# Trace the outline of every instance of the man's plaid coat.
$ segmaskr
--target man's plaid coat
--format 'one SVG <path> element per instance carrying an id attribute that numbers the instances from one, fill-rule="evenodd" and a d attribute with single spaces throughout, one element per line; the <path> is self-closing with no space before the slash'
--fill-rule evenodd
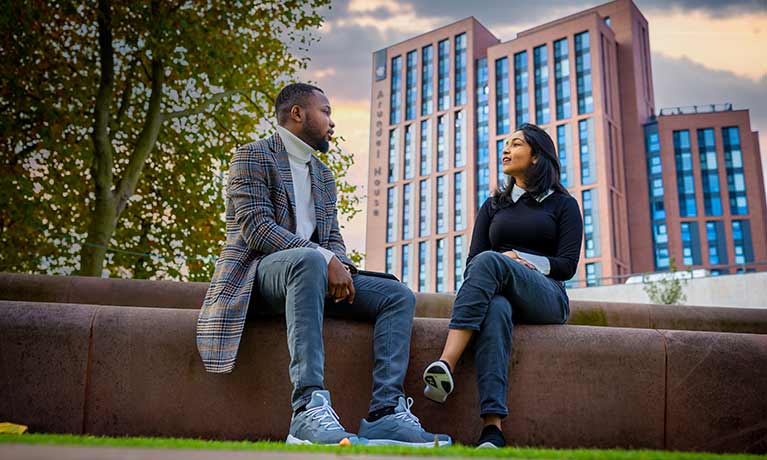
<path id="1" fill-rule="evenodd" d="M 296 218 L 292 176 L 286 149 L 277 133 L 270 137 L 240 147 L 231 159 L 226 195 L 226 241 L 216 265 L 213 277 L 205 298 L 197 323 L 197 346 L 207 372 L 228 373 L 232 371 L 243 331 L 251 295 L 255 288 L 256 272 L 259 262 L 263 257 L 280 250 L 302 247 L 316 248 L 318 244 L 295 236 Z M 316 215 L 316 234 L 320 245 L 332 251 L 343 263 L 353 267 L 347 256 L 337 219 L 335 180 L 329 168 L 312 155 L 310 164 L 311 186 Z"/>

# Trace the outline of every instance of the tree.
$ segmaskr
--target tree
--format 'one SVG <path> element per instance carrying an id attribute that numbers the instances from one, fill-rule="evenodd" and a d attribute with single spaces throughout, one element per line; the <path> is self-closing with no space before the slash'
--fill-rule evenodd
<path id="1" fill-rule="evenodd" d="M 224 235 L 222 194 L 227 163 L 233 148 L 263 135 L 268 126 L 263 120 L 272 118 L 274 98 L 281 87 L 307 66 L 308 58 L 301 56 L 314 41 L 323 19 L 317 10 L 330 4 L 328 0 L 285 0 L 214 2 L 198 0 L 123 2 L 96 0 L 78 2 L 4 0 L 0 44 L 3 60 L 0 70 L 0 131 L 3 149 L 0 176 L 0 270 L 82 274 L 96 276 L 170 277 L 197 280 L 209 279 Z M 327 159 L 339 177 L 340 213 L 356 213 L 353 187 L 341 179 L 352 157 L 335 148 Z"/>
<path id="2" fill-rule="evenodd" d="M 646 274 L 643 279 L 643 289 L 653 303 L 658 304 L 681 304 L 686 300 L 686 296 L 684 292 L 684 288 L 687 284 L 687 280 L 676 276 L 677 270 L 673 256 L 670 259 L 670 272 L 662 274 L 657 280 L 651 281 Z"/>

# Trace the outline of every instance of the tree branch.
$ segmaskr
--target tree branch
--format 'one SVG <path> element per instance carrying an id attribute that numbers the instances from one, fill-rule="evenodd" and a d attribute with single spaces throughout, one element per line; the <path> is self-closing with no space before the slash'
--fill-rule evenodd
<path id="1" fill-rule="evenodd" d="M 94 116 L 95 120 L 92 136 L 94 144 L 94 157 L 92 169 L 97 197 L 104 197 L 111 192 L 113 176 L 113 151 L 109 129 L 110 113 L 113 95 L 114 53 L 112 41 L 111 18 L 111 7 L 108 0 L 99 0 L 97 13 L 100 68 L 100 79 L 98 91 L 96 98 Z"/>
<path id="2" fill-rule="evenodd" d="M 212 96 L 196 107 L 189 109 L 173 112 L 163 114 L 163 120 L 186 117 L 205 112 L 210 106 L 215 104 L 221 100 L 236 94 L 242 94 L 243 90 L 230 90 L 217 93 Z"/>
<path id="3" fill-rule="evenodd" d="M 114 120 L 112 124 L 112 130 L 118 129 L 121 123 L 130 101 L 132 93 L 133 83 L 135 79 L 135 73 L 138 62 L 138 58 L 134 58 L 129 67 L 126 76 L 126 86 L 120 98 L 120 104 Z"/>

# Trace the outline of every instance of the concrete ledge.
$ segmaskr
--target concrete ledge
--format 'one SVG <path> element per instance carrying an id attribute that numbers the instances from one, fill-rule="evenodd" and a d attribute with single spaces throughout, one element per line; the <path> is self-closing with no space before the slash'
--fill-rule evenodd
<path id="1" fill-rule="evenodd" d="M 33 431 L 84 433 L 99 435 L 178 436 L 220 439 L 284 439 L 290 417 L 287 349 L 283 319 L 260 321 L 247 325 L 235 372 L 227 375 L 205 374 L 195 347 L 196 310 L 29 303 L 0 301 L 0 389 L 14 397 L 1 399 L 0 419 L 29 424 Z M 564 448 L 587 447 L 619 447 L 750 452 L 765 453 L 764 423 L 767 406 L 762 383 L 767 381 L 767 336 L 757 335 L 578 326 L 517 326 L 515 332 L 509 395 L 511 415 L 505 427 L 508 439 L 515 444 Z M 431 403 L 422 398 L 420 375 L 424 366 L 438 355 L 447 333 L 447 320 L 418 318 L 414 325 L 410 363 L 404 390 L 415 398 L 415 411 L 428 429 L 449 433 L 462 443 L 474 442 L 479 430 L 478 407 L 473 358 L 468 352 L 456 373 L 457 392 L 444 406 Z M 360 419 L 366 414 L 372 382 L 372 327 L 366 323 L 329 319 L 325 320 L 326 384 L 334 396 L 334 405 L 348 429 L 356 430 Z"/>
<path id="2" fill-rule="evenodd" d="M 182 283 L 170 281 L 111 279 L 72 276 L 65 277 L 0 273 L 0 299 L 6 300 L 148 307 L 196 309 L 201 307 L 208 283 Z M 602 302 L 571 301 L 571 317 L 567 324 L 580 325 L 658 329 L 711 331 L 767 334 L 767 308 L 704 307 L 680 305 L 662 305 Z M 430 293 L 417 293 L 416 317 L 449 318 L 455 296 L 451 293 L 438 294 Z"/>

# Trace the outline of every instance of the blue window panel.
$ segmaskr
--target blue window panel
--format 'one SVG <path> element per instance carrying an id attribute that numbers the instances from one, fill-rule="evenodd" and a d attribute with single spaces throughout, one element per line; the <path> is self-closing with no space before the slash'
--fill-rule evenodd
<path id="1" fill-rule="evenodd" d="M 454 105 L 459 106 L 467 103 L 467 38 L 465 33 L 455 36 L 455 72 Z"/>
<path id="2" fill-rule="evenodd" d="M 395 242 L 397 234 L 396 230 L 397 226 L 397 217 L 396 213 L 397 205 L 397 200 L 396 187 L 392 187 L 387 190 L 387 235 L 386 242 Z"/>
<path id="3" fill-rule="evenodd" d="M 403 188 L 402 223 L 403 221 L 402 230 L 402 239 L 406 240 L 412 238 L 411 211 L 412 213 L 411 203 L 412 185 L 408 183 L 409 184 L 404 184 Z"/>
<path id="4" fill-rule="evenodd" d="M 432 45 L 429 45 L 422 48 L 422 67 L 421 90 L 422 103 L 421 104 L 421 115 L 425 116 L 433 113 L 434 107 L 434 91 L 433 87 L 434 67 L 434 54 Z"/>
<path id="5" fill-rule="evenodd" d="M 420 155 L 420 159 L 419 174 L 422 176 L 428 176 L 431 172 L 431 160 L 432 152 L 431 148 L 432 144 L 431 139 L 431 122 L 428 118 L 420 122 L 420 147 L 419 151 Z"/>
<path id="6" fill-rule="evenodd" d="M 464 257 L 463 253 L 464 251 L 463 236 L 459 235 L 454 237 L 454 291 L 457 292 L 460 288 L 462 284 L 463 280 L 463 267 Z"/>
<path id="7" fill-rule="evenodd" d="M 754 262 L 754 257 L 752 241 L 752 236 L 750 230 L 750 222 L 747 220 L 732 220 L 732 229 L 734 248 L 734 262 L 737 264 L 744 264 Z"/>
<path id="8" fill-rule="evenodd" d="M 530 121 L 529 93 L 528 89 L 529 85 L 528 58 L 527 51 L 514 54 L 515 99 L 515 118 L 516 126 L 519 126 Z"/>
<path id="9" fill-rule="evenodd" d="M 570 66 L 568 44 L 568 40 L 565 38 L 554 42 L 554 61 L 555 83 L 555 95 L 556 115 L 557 121 L 571 117 L 571 98 L 570 75 Z"/>
<path id="10" fill-rule="evenodd" d="M 681 217 L 695 217 L 697 214 L 692 156 L 690 141 L 690 135 L 688 130 L 678 130 L 673 132 L 677 181 L 677 187 Z"/>
<path id="11" fill-rule="evenodd" d="M 464 204 L 466 199 L 464 195 L 464 172 L 459 172 L 454 174 L 454 230 L 459 231 L 464 230 L 466 225 L 465 218 L 465 208 Z"/>
<path id="12" fill-rule="evenodd" d="M 465 166 L 466 148 L 466 135 L 464 111 L 457 111 L 454 115 L 455 119 L 454 120 L 454 164 L 457 168 Z"/>
<path id="13" fill-rule="evenodd" d="M 573 174 L 572 136 L 569 124 L 564 124 L 557 126 L 557 146 L 560 165 L 560 179 L 564 187 L 570 187 L 574 185 L 572 180 Z"/>
<path id="14" fill-rule="evenodd" d="M 663 182 L 661 157 L 659 136 L 657 123 L 651 123 L 645 126 L 645 147 L 649 185 L 650 213 L 652 222 L 653 234 L 654 261 L 656 270 L 663 270 L 669 268 L 670 262 L 669 257 Z"/>
<path id="15" fill-rule="evenodd" d="M 448 115 L 442 115 L 437 118 L 437 173 L 447 169 L 448 141 L 447 137 L 448 133 L 447 118 Z"/>
<path id="16" fill-rule="evenodd" d="M 535 107 L 536 111 L 536 123 L 540 125 L 550 123 L 549 84 L 548 49 L 546 45 L 541 45 L 533 49 L 534 57 Z"/>
<path id="17" fill-rule="evenodd" d="M 431 215 L 429 212 L 431 202 L 430 179 L 424 179 L 419 182 L 419 236 L 422 237 L 430 235 L 430 221 Z"/>
<path id="18" fill-rule="evenodd" d="M 505 144 L 506 140 L 499 140 L 496 142 L 497 160 L 497 188 L 500 189 L 504 187 L 507 181 L 507 177 L 503 172 L 503 168 L 502 157 Z"/>
<path id="19" fill-rule="evenodd" d="M 396 124 L 401 121 L 402 89 L 402 56 L 399 56 L 392 58 L 391 69 L 391 81 L 390 104 L 390 124 Z"/>
<path id="20" fill-rule="evenodd" d="M 728 264 L 728 259 L 724 227 L 724 223 L 721 221 L 711 221 L 706 223 L 706 234 L 708 246 L 709 264 L 714 265 L 724 265 Z"/>
<path id="21" fill-rule="evenodd" d="M 413 178 L 415 173 L 415 128 L 413 124 L 405 126 L 404 167 L 404 178 L 409 179 Z"/>
<path id="22" fill-rule="evenodd" d="M 440 111 L 448 109 L 450 105 L 450 82 L 449 78 L 450 68 L 450 41 L 446 39 L 439 42 L 438 45 L 438 110 Z"/>
<path id="23" fill-rule="evenodd" d="M 396 275 L 394 267 L 394 253 L 395 247 L 387 247 L 385 251 L 385 272 Z"/>
<path id="24" fill-rule="evenodd" d="M 417 60 L 418 56 L 417 51 L 412 51 L 407 53 L 406 97 L 406 101 L 405 120 L 413 120 L 416 116 L 417 90 L 417 83 L 418 79 L 417 70 Z"/>
<path id="25" fill-rule="evenodd" d="M 582 201 L 584 228 L 584 254 L 586 258 L 590 258 L 599 257 L 601 253 L 600 246 L 599 214 L 598 210 L 597 191 L 595 188 L 582 191 Z"/>
<path id="26" fill-rule="evenodd" d="M 476 98 L 477 102 L 476 117 L 476 137 L 477 141 L 476 150 L 477 154 L 476 165 L 476 190 L 477 200 L 476 207 L 480 208 L 489 196 L 490 192 L 489 127 L 489 116 L 488 112 L 489 106 L 489 76 L 488 71 L 487 58 L 479 58 L 476 63 Z"/>
<path id="27" fill-rule="evenodd" d="M 727 178 L 730 212 L 734 215 L 743 215 L 748 214 L 748 202 L 747 198 L 745 177 L 740 139 L 738 127 L 724 127 L 722 131 L 723 145 Z"/>
<path id="28" fill-rule="evenodd" d="M 697 222 L 684 222 L 680 224 L 681 230 L 683 265 L 689 267 L 701 264 L 701 259 L 700 242 Z"/>
<path id="29" fill-rule="evenodd" d="M 446 176 L 438 176 L 436 181 L 437 189 L 437 232 L 438 234 L 447 233 L 447 215 L 448 193 Z"/>
<path id="30" fill-rule="evenodd" d="M 429 287 L 429 278 L 428 276 L 431 270 L 430 259 L 430 246 L 428 241 L 419 242 L 419 269 L 418 292 L 426 292 Z"/>
<path id="31" fill-rule="evenodd" d="M 586 114 L 594 112 L 593 101 L 591 64 L 590 41 L 589 32 L 583 32 L 575 35 L 576 84 L 577 91 L 578 111 L 579 114 Z"/>
<path id="32" fill-rule="evenodd" d="M 390 130 L 389 135 L 388 164 L 388 181 L 390 184 L 399 180 L 399 127 L 394 129 Z"/>
<path id="33" fill-rule="evenodd" d="M 706 216 L 721 216 L 723 212 L 720 192 L 719 177 L 715 144 L 714 129 L 711 128 L 697 130 L 700 163 L 701 167 L 701 174 L 704 198 L 704 208 Z"/>
<path id="34" fill-rule="evenodd" d="M 436 241 L 436 292 L 445 292 L 445 285 L 446 269 L 445 258 L 446 256 L 445 239 L 440 239 Z"/>
<path id="35" fill-rule="evenodd" d="M 507 134 L 510 132 L 510 109 L 509 107 L 510 101 L 509 90 L 510 92 L 509 73 L 508 58 L 504 57 L 495 61 L 496 93 L 496 135 Z"/>
<path id="36" fill-rule="evenodd" d="M 594 121 L 592 117 L 587 119 L 580 120 L 578 124 L 579 130 L 579 140 L 581 167 L 581 185 L 589 185 L 595 183 L 597 178 L 596 161 L 596 153 L 594 127 Z"/>
<path id="37" fill-rule="evenodd" d="M 412 289 L 411 273 L 410 254 L 410 244 L 406 244 L 402 246 L 401 262 L 402 272 L 402 282 Z"/>

